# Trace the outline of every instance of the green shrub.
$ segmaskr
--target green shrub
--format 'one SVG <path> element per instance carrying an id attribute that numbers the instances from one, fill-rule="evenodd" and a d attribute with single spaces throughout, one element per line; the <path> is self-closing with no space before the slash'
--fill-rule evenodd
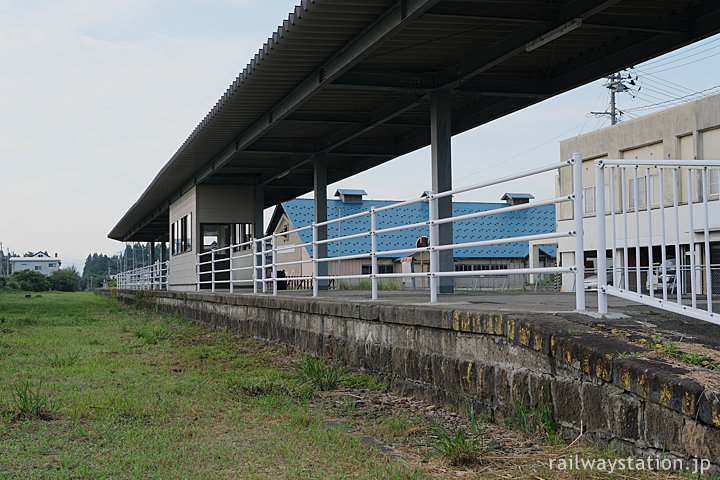
<path id="1" fill-rule="evenodd" d="M 80 276 L 74 266 L 69 268 L 57 270 L 50 275 L 50 282 L 53 290 L 68 292 L 80 291 Z"/>
<path id="2" fill-rule="evenodd" d="M 0 279 L 0 292 L 7 292 L 20 290 L 20 286 L 17 282 L 13 277 L 6 277 L 2 276 Z"/>
<path id="3" fill-rule="evenodd" d="M 51 288 L 51 284 L 49 278 L 41 273 L 36 271 L 27 270 L 15 271 L 11 276 L 11 280 L 13 280 L 19 285 L 19 290 L 36 292 L 49 291 Z"/>

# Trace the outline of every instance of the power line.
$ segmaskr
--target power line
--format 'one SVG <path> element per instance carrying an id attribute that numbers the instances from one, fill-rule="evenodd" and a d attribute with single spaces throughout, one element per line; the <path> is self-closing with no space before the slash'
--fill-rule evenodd
<path id="1" fill-rule="evenodd" d="M 648 66 L 663 62 L 670 58 L 674 58 L 674 57 L 687 54 L 688 52 L 703 48 L 709 45 L 720 41 L 720 37 L 718 37 L 703 43 L 697 44 L 681 49 L 674 53 L 664 55 L 661 57 L 645 62 L 640 65 L 640 68 L 644 68 Z"/>
<path id="2" fill-rule="evenodd" d="M 668 103 L 675 102 L 692 97 L 701 98 L 710 94 L 702 95 L 706 92 L 711 92 L 709 91 L 720 89 L 720 85 L 717 85 L 697 92 L 696 93 L 674 98 L 656 103 L 633 108 L 626 110 L 629 111 L 635 111 L 648 109 L 668 104 Z"/>
<path id="3" fill-rule="evenodd" d="M 718 53 L 697 59 L 690 62 L 684 63 L 676 66 L 663 69 L 659 70 L 652 71 L 652 73 L 659 73 L 671 70 L 692 64 L 704 60 L 720 55 L 720 51 Z"/>

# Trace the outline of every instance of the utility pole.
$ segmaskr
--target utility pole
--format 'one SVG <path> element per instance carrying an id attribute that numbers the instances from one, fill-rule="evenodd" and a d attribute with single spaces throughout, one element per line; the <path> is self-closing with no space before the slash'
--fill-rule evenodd
<path id="1" fill-rule="evenodd" d="M 608 111 L 600 112 L 592 112 L 590 113 L 599 116 L 610 116 L 611 125 L 614 125 L 618 123 L 620 117 L 623 113 L 617 110 L 616 101 L 616 93 L 628 92 L 634 95 L 630 88 L 622 82 L 625 80 L 629 80 L 629 84 L 633 86 L 636 85 L 637 75 L 634 80 L 629 73 L 625 79 L 622 73 L 616 73 L 607 77 L 607 83 L 603 86 L 610 91 L 610 103 Z"/>

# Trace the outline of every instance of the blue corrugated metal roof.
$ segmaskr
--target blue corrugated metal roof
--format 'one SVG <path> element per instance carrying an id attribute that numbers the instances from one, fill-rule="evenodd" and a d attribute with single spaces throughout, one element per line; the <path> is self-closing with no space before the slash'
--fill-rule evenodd
<path id="1" fill-rule="evenodd" d="M 555 207 L 550 205 L 461 221 L 454 223 L 454 243 L 459 243 L 555 232 Z M 507 244 L 455 249 L 454 256 L 461 258 L 522 258 L 529 254 L 528 242 L 515 242 Z M 428 220 L 428 204 L 422 202 L 377 213 L 377 228 L 381 229 L 406 224 L 416 223 Z M 378 249 L 382 251 L 414 247 L 419 236 L 428 236 L 428 227 L 418 227 L 378 235 Z M 395 201 L 366 200 L 350 204 L 335 200 L 327 200 L 328 220 L 367 211 L 373 206 L 378 207 L 399 203 Z M 281 204 L 295 228 L 311 225 L 314 218 L 314 201 L 310 199 L 297 199 Z M 367 253 L 371 249 L 370 236 L 336 242 L 328 243 L 328 256 L 349 255 Z M 328 225 L 328 238 L 370 231 L 370 217 L 368 215 Z M 462 202 L 453 202 L 453 216 L 507 207 L 508 203 Z M 303 243 L 312 241 L 312 230 L 298 232 Z M 312 257 L 312 248 L 307 250 Z"/>

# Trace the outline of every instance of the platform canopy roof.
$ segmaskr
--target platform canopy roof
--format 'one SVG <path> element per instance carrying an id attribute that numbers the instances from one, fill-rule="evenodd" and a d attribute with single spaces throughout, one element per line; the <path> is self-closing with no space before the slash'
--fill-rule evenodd
<path id="1" fill-rule="evenodd" d="M 110 238 L 127 241 L 151 241 L 168 239 L 168 206 L 197 184 L 263 185 L 266 208 L 313 190 L 313 158 L 326 155 L 330 184 L 430 144 L 430 92 L 437 89 L 451 90 L 452 134 L 457 134 L 612 73 L 720 32 L 720 1 L 705 0 L 304 0 L 272 35 L 109 234 Z"/>

